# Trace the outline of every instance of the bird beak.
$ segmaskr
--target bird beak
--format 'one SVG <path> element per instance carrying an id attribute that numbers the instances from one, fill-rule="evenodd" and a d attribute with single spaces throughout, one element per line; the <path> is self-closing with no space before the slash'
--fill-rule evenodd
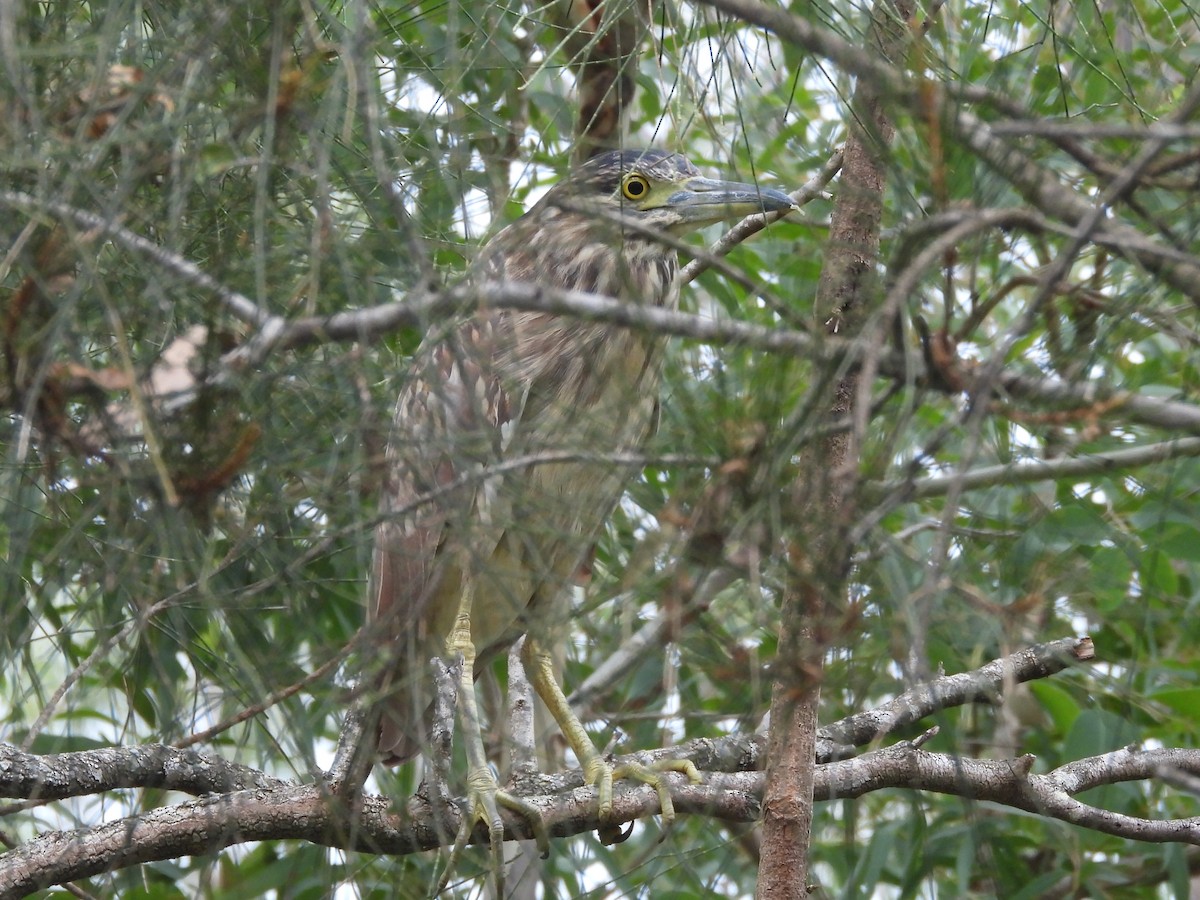
<path id="1" fill-rule="evenodd" d="M 753 214 L 778 211 L 787 211 L 797 207 L 792 199 L 780 191 L 749 184 L 696 177 L 683 182 L 666 199 L 666 204 L 691 227 L 695 227 Z"/>

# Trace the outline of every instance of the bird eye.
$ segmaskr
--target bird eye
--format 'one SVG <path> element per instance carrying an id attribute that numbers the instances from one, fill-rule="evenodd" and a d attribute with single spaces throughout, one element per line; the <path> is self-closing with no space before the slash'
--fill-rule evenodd
<path id="1" fill-rule="evenodd" d="M 622 192 L 625 198 L 632 200 L 640 200 L 644 198 L 648 192 L 650 187 L 649 183 L 645 177 L 637 174 L 628 174 L 622 182 Z"/>

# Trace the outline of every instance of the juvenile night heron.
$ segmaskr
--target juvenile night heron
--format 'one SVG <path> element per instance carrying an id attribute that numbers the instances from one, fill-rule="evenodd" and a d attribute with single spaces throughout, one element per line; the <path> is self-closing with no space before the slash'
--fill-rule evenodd
<path id="1" fill-rule="evenodd" d="M 494 847 L 502 830 L 496 804 L 538 816 L 498 788 L 485 760 L 472 686 L 475 666 L 527 634 L 522 657 L 530 681 L 557 721 L 599 796 L 601 821 L 611 813 L 613 777 L 634 777 L 657 787 L 667 819 L 673 810 L 657 772 L 638 766 L 615 770 L 598 754 L 555 680 L 545 639 L 554 598 L 570 585 L 627 482 L 628 468 L 602 462 L 603 455 L 640 450 L 655 428 L 664 339 L 652 334 L 548 313 L 491 309 L 429 337 L 419 350 L 398 401 L 388 456 L 390 477 L 376 538 L 368 614 L 384 646 L 379 749 L 388 764 L 416 756 L 428 734 L 428 711 L 435 691 L 426 665 L 432 656 L 463 654 L 459 702 L 467 756 L 470 812 L 460 842 L 480 819 L 490 825 Z M 678 298 L 676 251 L 655 235 L 679 236 L 720 220 L 793 207 L 790 198 L 777 191 L 704 178 L 683 156 L 662 151 L 626 151 L 595 156 L 485 246 L 469 277 L 476 282 L 518 282 L 597 293 L 632 303 L 674 308 Z"/>

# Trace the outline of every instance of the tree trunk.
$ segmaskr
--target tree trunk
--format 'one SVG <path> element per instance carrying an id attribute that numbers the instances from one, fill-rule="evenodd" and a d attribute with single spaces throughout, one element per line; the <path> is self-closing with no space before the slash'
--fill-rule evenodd
<path id="1" fill-rule="evenodd" d="M 808 895 L 816 741 L 823 657 L 843 603 L 852 550 L 845 538 L 854 516 L 861 428 L 836 433 L 806 453 L 794 491 L 792 509 L 797 528 L 789 553 L 796 583 L 783 597 L 776 677 L 773 687 L 763 819 L 762 853 L 756 894 L 759 900 L 799 899 Z M 872 308 L 886 174 L 884 154 L 893 129 L 876 89 L 862 80 L 854 93 L 852 118 L 816 303 L 831 335 L 855 336 Z M 914 33 L 909 27 L 914 5 L 903 0 L 879 0 L 872 9 L 870 42 L 886 59 L 894 61 Z M 830 407 L 834 421 L 854 414 L 859 383 L 852 373 L 837 382 Z"/>

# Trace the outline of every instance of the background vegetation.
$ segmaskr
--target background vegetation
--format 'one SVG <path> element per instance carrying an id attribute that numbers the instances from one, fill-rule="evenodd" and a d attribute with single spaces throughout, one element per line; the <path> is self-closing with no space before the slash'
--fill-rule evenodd
<path id="1" fill-rule="evenodd" d="M 433 301 L 457 281 L 480 241 L 523 211 L 600 132 L 586 102 L 596 23 L 627 28 L 625 75 L 599 96 L 625 109 L 609 143 L 678 149 L 707 171 L 792 190 L 816 178 L 813 201 L 726 257 L 740 280 L 711 266 L 683 291 L 685 312 L 774 331 L 700 338 L 693 319 L 673 327 L 661 426 L 646 466 L 604 536 L 587 594 L 577 597 L 565 667 L 598 744 L 624 751 L 736 736 L 755 749 L 774 680 L 819 679 L 821 724 L 876 707 L 938 674 L 964 672 L 1033 644 L 1087 633 L 1098 661 L 1024 685 L 1000 676 L 983 701 L 943 707 L 880 743 L 926 735 L 919 751 L 965 760 L 1027 759 L 1035 775 L 1126 747 L 1191 749 L 1200 712 L 1200 433 L 1197 227 L 1197 13 L 1185 2 L 988 2 L 759 5 L 752 0 L 605 6 L 574 21 L 570 4 L 123 2 L 0 4 L 0 302 L 3 306 L 0 444 L 0 738 L 8 742 L 0 890 L 20 868 L 45 834 L 79 828 L 41 870 L 79 895 L 137 897 L 416 896 L 434 881 L 436 855 L 388 852 L 287 828 L 142 856 L 114 854 L 86 873 L 54 866 L 105 822 L 140 840 L 132 818 L 188 801 L 171 780 L 126 778 L 54 795 L 47 772 L 68 772 L 71 757 L 46 757 L 37 779 L 15 780 L 30 756 L 169 743 L 305 785 L 328 766 L 352 691 L 384 442 L 406 356 L 456 305 Z M 1089 808 L 1173 826 L 1118 834 L 1117 819 L 1038 802 L 990 802 L 971 770 L 931 791 L 917 776 L 816 806 L 808 879 L 829 897 L 1186 897 L 1199 863 L 1194 750 L 1081 795 Z M 714 804 L 662 836 L 654 820 L 639 821 L 627 842 L 606 848 L 590 832 L 553 840 L 551 857 L 509 885 L 520 896 L 680 897 L 752 895 L 760 866 L 759 827 Z M 836 205 L 871 186 L 832 178 L 848 135 L 878 160 L 879 248 L 838 239 Z M 781 612 L 799 583 L 827 593 L 806 626 L 819 668 L 799 673 L 776 651 Z M 850 295 L 817 295 L 819 278 L 850 257 L 867 276 Z M 486 853 L 468 850 L 452 885 L 464 897 L 486 893 Z M 401 803 L 417 786 L 414 767 L 374 775 L 367 789 Z M 392 317 L 303 332 L 296 324 L 375 306 Z M 804 560 L 815 530 L 832 546 L 815 582 Z M 819 455 L 832 429 L 851 436 L 849 456 Z M 588 678 L 613 657 L 634 662 L 615 677 Z M 858 401 L 831 415 L 839 379 Z M 844 501 L 834 509 L 813 498 L 831 487 Z M 1120 769 L 1121 757 L 1104 757 L 1088 773 Z"/>

